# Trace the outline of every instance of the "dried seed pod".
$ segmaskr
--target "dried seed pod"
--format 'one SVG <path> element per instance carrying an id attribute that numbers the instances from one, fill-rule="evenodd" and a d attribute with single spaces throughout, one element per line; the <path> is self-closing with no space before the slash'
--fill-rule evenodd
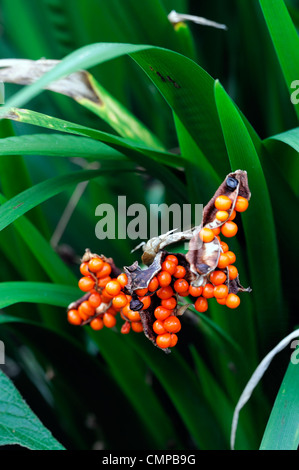
<path id="1" fill-rule="evenodd" d="M 204 243 L 200 240 L 199 233 L 203 227 L 207 227 L 211 229 L 216 229 L 222 226 L 225 222 L 217 219 L 216 216 L 218 210 L 215 206 L 216 199 L 220 196 L 225 196 L 232 201 L 231 207 L 228 211 L 228 219 L 233 212 L 238 195 L 241 195 L 249 201 L 251 195 L 248 184 L 247 175 L 247 171 L 237 170 L 236 172 L 230 173 L 219 187 L 212 198 L 204 208 L 202 224 L 194 231 L 193 237 L 190 241 L 189 248 L 186 258 L 190 265 L 190 269 L 193 274 L 197 276 L 192 285 L 196 286 L 203 285 L 207 282 L 207 277 L 217 266 L 220 255 L 222 251 L 219 240 L 215 237 L 213 241 L 208 243 Z"/>
<path id="2" fill-rule="evenodd" d="M 124 267 L 124 271 L 128 277 L 128 281 L 127 283 L 126 288 L 131 295 L 135 290 L 147 288 L 149 283 L 154 276 L 160 272 L 161 268 L 161 260 L 164 252 L 159 252 L 155 257 L 151 265 L 145 269 L 141 268 L 136 260 L 131 266 Z"/>
<path id="3" fill-rule="evenodd" d="M 209 285 L 212 290 L 211 295 L 202 297 L 195 295 L 195 303 L 200 302 L 214 296 L 210 275 L 217 269 L 225 273 L 222 289 L 227 296 L 223 299 L 216 298 L 219 303 L 224 303 L 229 306 L 228 298 L 236 297 L 237 292 L 250 292 L 251 288 L 244 288 L 240 283 L 237 268 L 233 276 L 229 276 L 229 266 L 235 262 L 235 257 L 229 249 L 228 245 L 220 240 L 220 234 L 230 237 L 236 234 L 237 228 L 235 223 L 230 221 L 237 215 L 235 209 L 237 198 L 240 196 L 248 201 L 251 196 L 245 171 L 237 170 L 226 177 L 204 209 L 202 223 L 198 226 L 184 232 L 170 231 L 163 235 L 151 239 L 143 245 L 142 261 L 146 267 L 141 269 L 137 261 L 130 266 L 124 267 L 124 273 L 114 265 L 113 259 L 92 253 L 87 249 L 81 261 L 88 264 L 88 271 L 81 273 L 94 282 L 94 290 L 100 293 L 102 300 L 101 304 L 96 308 L 94 315 L 82 320 L 79 324 L 87 324 L 97 317 L 101 318 L 108 312 L 113 318 L 120 309 L 120 315 L 126 323 L 121 332 L 127 332 L 131 330 L 138 332 L 143 331 L 146 337 L 156 346 L 162 349 L 167 354 L 170 350 L 164 342 L 162 347 L 157 344 L 158 334 L 153 327 L 158 317 L 160 322 L 166 321 L 169 316 L 179 316 L 184 314 L 190 304 L 186 303 L 180 307 L 178 302 L 179 298 L 191 296 L 190 286 L 197 287 Z M 104 291 L 108 281 L 115 280 L 121 273 L 125 278 L 125 283 L 121 283 L 121 290 L 119 294 L 128 304 L 122 304 L 122 308 L 111 308 L 115 297 Z M 187 254 L 177 253 L 171 253 L 165 250 L 167 246 L 184 240 L 189 240 L 189 248 Z M 72 309 L 78 309 L 82 302 L 87 301 L 91 293 L 89 292 L 80 299 L 69 306 L 68 311 Z M 97 259 L 102 260 L 105 267 L 105 272 L 101 277 L 101 270 L 98 266 Z M 231 308 L 235 308 L 238 303 L 231 301 Z M 177 336 L 176 341 L 170 342 L 169 347 L 176 346 Z M 154 288 L 148 289 L 150 283 L 154 283 Z M 248 205 L 245 200 L 244 210 Z M 220 218 L 218 212 L 222 211 Z M 89 263 L 94 259 L 95 263 Z M 228 258 L 229 252 L 232 256 Z"/>
<path id="4" fill-rule="evenodd" d="M 190 240 L 193 235 L 193 231 L 191 230 L 186 231 L 182 232 L 176 232 L 176 229 L 168 232 L 158 237 L 155 237 L 151 239 L 142 247 L 144 252 L 142 256 L 142 262 L 147 266 L 151 264 L 159 252 L 165 248 L 165 247 L 178 242 L 185 240 Z"/>

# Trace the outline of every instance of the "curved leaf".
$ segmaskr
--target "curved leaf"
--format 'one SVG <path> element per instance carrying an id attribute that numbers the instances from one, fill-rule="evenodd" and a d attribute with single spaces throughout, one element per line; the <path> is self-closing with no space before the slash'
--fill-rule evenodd
<path id="1" fill-rule="evenodd" d="M 48 283 L 28 282 L 17 281 L 15 282 L 6 282 L 0 283 L 0 310 L 8 306 L 21 302 L 28 302 L 52 305 L 66 308 L 74 299 L 79 297 L 80 293 L 79 289 L 75 287 Z"/>
<path id="2" fill-rule="evenodd" d="M 260 4 L 267 24 L 268 28 L 284 77 L 287 87 L 291 94 L 293 90 L 290 88 L 293 82 L 299 79 L 299 39 L 298 34 L 289 14 L 286 6 L 283 0 L 260 0 Z M 299 105 L 294 105 L 294 106 L 298 118 L 299 116 Z"/>
<path id="3" fill-rule="evenodd" d="M 299 385 L 298 354 L 298 350 L 293 353 L 294 355 L 294 362 L 290 363 L 287 370 L 276 398 L 260 447 L 260 450 L 297 450 L 299 443 L 299 400 L 298 391 Z"/>
<path id="4" fill-rule="evenodd" d="M 55 67 L 33 84 L 23 89 L 7 102 L 6 107 L 16 106 L 20 107 L 38 94 L 51 82 L 76 71 L 80 69 L 86 69 L 124 55 L 128 53 L 150 78 L 181 121 L 202 151 L 204 155 L 209 156 L 220 173 L 224 174 L 228 172 L 227 156 L 216 108 L 213 93 L 214 80 L 208 73 L 193 61 L 175 52 L 165 49 L 152 46 L 112 43 L 95 43 L 81 48 L 67 56 Z M 0 109 L 0 117 L 5 115 L 5 109 Z"/>

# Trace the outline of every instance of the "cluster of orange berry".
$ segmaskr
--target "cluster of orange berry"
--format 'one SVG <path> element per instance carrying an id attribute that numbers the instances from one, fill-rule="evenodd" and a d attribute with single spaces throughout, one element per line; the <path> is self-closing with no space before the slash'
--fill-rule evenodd
<path id="1" fill-rule="evenodd" d="M 71 306 L 68 311 L 67 315 L 69 323 L 76 325 L 89 324 L 92 329 L 96 330 L 100 330 L 104 327 L 111 328 L 115 326 L 117 321 L 116 316 L 124 307 L 128 305 L 131 299 L 131 295 L 126 295 L 122 290 L 127 283 L 127 277 L 125 273 L 121 273 L 117 278 L 111 278 L 112 269 L 110 264 L 99 257 L 95 256 L 88 261 L 82 262 L 80 266 L 80 271 L 83 276 L 80 279 L 78 284 L 80 289 L 88 294 L 77 302 L 78 306 Z M 129 325 L 135 331 L 142 331 L 142 326 L 139 318 Z"/>
<path id="2" fill-rule="evenodd" d="M 225 305 L 230 308 L 237 308 L 240 303 L 240 298 L 236 294 L 228 292 L 228 286 L 226 285 L 227 277 L 230 281 L 238 278 L 238 271 L 234 264 L 236 260 L 235 254 L 229 250 L 228 244 L 220 239 L 221 234 L 228 238 L 235 236 L 238 230 L 238 226 L 233 220 L 235 219 L 237 212 L 243 212 L 247 210 L 248 206 L 248 200 L 242 196 L 238 196 L 233 210 L 230 216 L 228 212 L 231 208 L 232 204 L 232 200 L 228 197 L 224 195 L 220 195 L 215 200 L 215 208 L 217 209 L 215 217 L 219 222 L 224 222 L 222 225 L 214 229 L 205 227 L 200 231 L 199 236 L 204 243 L 208 243 L 213 241 L 215 237 L 219 240 L 222 252 L 219 257 L 217 268 L 209 276 L 210 282 L 201 287 L 196 288 L 198 297 L 194 305 L 196 310 L 200 312 L 205 312 L 208 308 L 208 299 L 215 297 L 219 304 Z"/>
<path id="3" fill-rule="evenodd" d="M 86 293 L 83 297 L 69 307 L 67 315 L 70 323 L 76 325 L 82 325 L 89 324 L 92 329 L 100 331 L 103 327 L 112 328 L 117 324 L 116 316 L 119 312 L 124 322 L 121 328 L 121 333 L 128 334 L 131 329 L 136 332 L 146 332 L 143 322 L 142 311 L 150 312 L 151 318 L 151 328 L 155 335 L 155 344 L 162 349 L 172 348 L 177 344 L 178 338 L 177 334 L 181 329 L 181 323 L 178 317 L 180 309 L 177 308 L 178 297 L 193 297 L 194 307 L 199 312 L 205 312 L 208 308 L 208 299 L 215 298 L 217 302 L 230 308 L 237 308 L 240 303 L 240 298 L 234 293 L 229 291 L 229 282 L 238 278 L 238 271 L 234 264 L 237 258 L 225 242 L 220 239 L 221 234 L 229 238 L 237 234 L 238 228 L 234 220 L 237 212 L 244 212 L 248 206 L 248 199 L 238 196 L 232 211 L 232 200 L 224 195 L 220 195 L 215 200 L 214 206 L 215 218 L 219 223 L 217 228 L 210 228 L 208 223 L 199 233 L 200 239 L 205 243 L 213 242 L 216 237 L 219 241 L 221 251 L 218 261 L 217 268 L 208 275 L 206 284 L 196 287 L 189 283 L 190 277 L 189 265 L 183 255 L 165 254 L 162 258 L 161 270 L 150 280 L 145 288 L 132 290 L 128 290 L 128 277 L 126 273 L 115 272 L 105 257 L 90 254 L 87 261 L 83 261 L 80 266 L 81 278 L 79 282 L 79 288 Z"/>
<path id="4" fill-rule="evenodd" d="M 143 332 L 143 326 L 141 321 L 140 310 L 147 310 L 151 304 L 152 296 L 156 293 L 161 304 L 154 309 L 155 320 L 153 329 L 157 335 L 156 344 L 162 349 L 175 346 L 178 339 L 176 334 L 181 328 L 180 320 L 173 314 L 177 303 L 175 293 L 183 292 L 185 285 L 190 286 L 183 278 L 186 274 L 186 270 L 183 266 L 179 266 L 177 257 L 169 254 L 162 265 L 162 269 L 156 276 L 151 279 L 147 288 L 134 290 L 134 298 L 123 291 L 128 281 L 127 274 L 121 273 L 115 279 L 111 278 L 111 267 L 109 263 L 105 262 L 99 257 L 95 257 L 88 261 L 81 264 L 80 271 L 83 276 L 79 281 L 79 288 L 88 294 L 79 304 L 77 308 L 71 307 L 68 311 L 68 321 L 75 325 L 89 324 L 95 330 L 100 330 L 105 326 L 109 328 L 116 326 L 116 316 L 119 311 L 121 318 L 125 321 L 120 332 L 127 335 L 131 329 L 136 332 Z M 101 305 L 105 311 L 101 313 Z M 173 289 L 170 284 L 173 282 L 174 275 Z M 130 307 L 136 306 L 134 310 Z"/>
<path id="5" fill-rule="evenodd" d="M 186 273 L 186 269 L 180 265 L 177 256 L 171 255 L 167 255 L 161 267 L 161 271 L 149 281 L 148 289 L 136 290 L 137 295 L 144 295 L 148 294 L 150 296 L 155 293 L 155 303 L 153 312 L 155 319 L 153 326 L 153 330 L 156 335 L 156 342 L 157 346 L 163 349 L 176 346 L 178 339 L 177 334 L 181 328 L 181 323 L 179 319 L 175 314 L 175 310 L 177 306 L 176 294 L 182 292 L 182 282 L 188 284 L 184 279 Z"/>

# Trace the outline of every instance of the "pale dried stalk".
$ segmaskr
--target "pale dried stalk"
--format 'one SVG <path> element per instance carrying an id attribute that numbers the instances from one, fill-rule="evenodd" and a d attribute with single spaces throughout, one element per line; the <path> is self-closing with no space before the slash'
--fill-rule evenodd
<path id="1" fill-rule="evenodd" d="M 227 30 L 227 26 L 224 24 L 220 24 L 216 22 L 209 20 L 205 18 L 193 15 L 186 14 L 182 14 L 178 13 L 174 10 L 173 10 L 169 13 L 168 17 L 169 21 L 174 24 L 181 22 L 188 21 L 190 21 L 196 24 L 213 27 L 219 29 Z"/>

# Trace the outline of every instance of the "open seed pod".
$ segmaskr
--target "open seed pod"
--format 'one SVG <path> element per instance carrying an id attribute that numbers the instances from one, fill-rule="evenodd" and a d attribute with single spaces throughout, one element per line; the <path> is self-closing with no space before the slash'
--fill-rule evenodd
<path id="1" fill-rule="evenodd" d="M 248 184 L 246 171 L 237 170 L 228 175 L 203 210 L 202 221 L 200 225 L 184 232 L 171 231 L 158 237 L 153 238 L 143 245 L 142 268 L 136 260 L 131 266 L 124 267 L 123 271 L 116 267 L 112 258 L 107 258 L 103 255 L 93 254 L 87 249 L 82 259 L 82 263 L 88 266 L 92 263 L 106 266 L 109 275 L 105 277 L 100 272 L 86 272 L 91 286 L 90 293 L 70 305 L 68 310 L 80 309 L 80 305 L 90 299 L 91 292 L 102 295 L 102 302 L 93 311 L 89 318 L 83 319 L 81 325 L 91 324 L 95 318 L 102 318 L 109 312 L 116 315 L 118 311 L 125 322 L 121 330 L 125 335 L 131 328 L 137 332 L 143 331 L 146 337 L 156 346 L 168 353 L 178 340 L 176 334 L 181 328 L 179 317 L 188 309 L 188 304 L 179 306 L 178 302 L 183 296 L 192 298 L 196 310 L 203 313 L 207 308 L 207 299 L 215 295 L 217 302 L 235 309 L 240 301 L 237 295 L 240 292 L 250 292 L 251 288 L 245 288 L 241 285 L 237 269 L 233 264 L 236 256 L 228 250 L 228 245 L 220 240 L 219 233 L 229 238 L 237 233 L 237 225 L 232 221 L 236 215 L 236 210 L 241 212 L 246 209 L 240 208 L 240 204 L 246 208 L 251 195 Z M 187 254 L 168 252 L 166 247 L 189 239 Z M 225 210 L 219 209 L 224 200 Z M 116 290 L 115 296 L 112 291 L 115 286 Z M 125 283 L 120 276 L 125 276 Z"/>

